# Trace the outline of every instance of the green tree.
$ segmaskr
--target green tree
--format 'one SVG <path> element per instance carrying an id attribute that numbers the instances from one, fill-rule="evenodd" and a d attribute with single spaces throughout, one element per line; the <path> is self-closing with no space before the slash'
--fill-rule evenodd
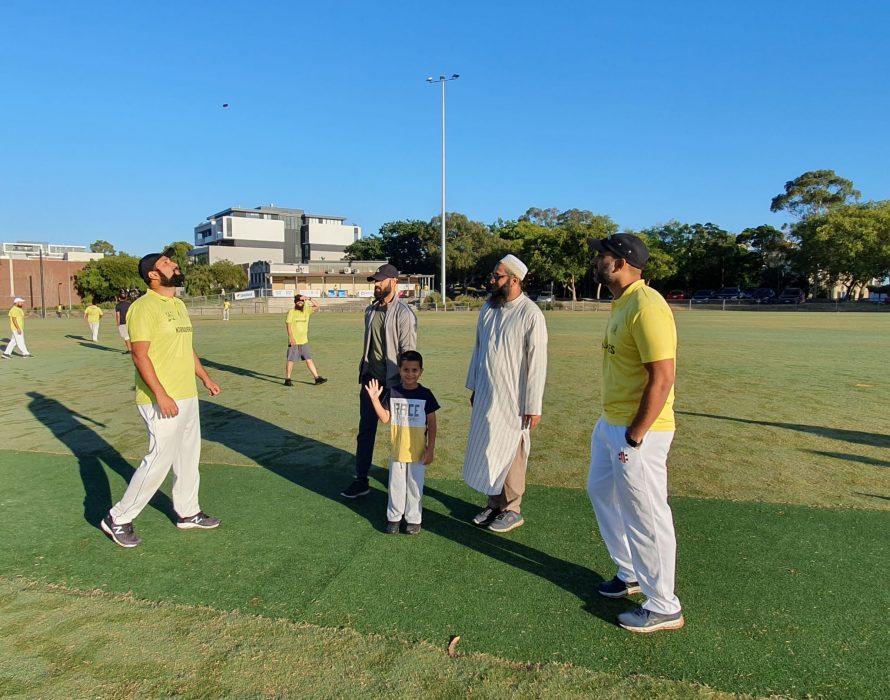
<path id="1" fill-rule="evenodd" d="M 90 246 L 90 251 L 96 253 L 101 253 L 107 256 L 115 254 L 115 248 L 111 243 L 105 240 L 100 239 L 93 242 Z"/>
<path id="2" fill-rule="evenodd" d="M 419 274 L 435 274 L 436 270 L 431 251 L 436 245 L 438 230 L 433 229 L 430 223 L 419 220 L 403 220 L 385 223 L 379 231 L 384 257 L 401 271 Z"/>
<path id="3" fill-rule="evenodd" d="M 189 269 L 185 277 L 184 287 L 186 292 L 189 296 L 207 296 L 219 292 L 219 284 L 212 270 L 210 265 L 195 265 Z"/>
<path id="4" fill-rule="evenodd" d="M 217 291 L 225 290 L 226 292 L 239 291 L 247 287 L 248 277 L 243 266 L 226 260 L 220 260 L 210 265 L 209 270 L 213 277 L 216 283 Z M 198 267 L 202 266 L 194 266 L 190 269 L 189 274 Z"/>
<path id="5" fill-rule="evenodd" d="M 385 259 L 383 248 L 383 242 L 380 236 L 368 236 L 368 237 L 357 240 L 345 248 L 344 256 L 348 261 L 359 260 L 380 260 Z"/>
<path id="6" fill-rule="evenodd" d="M 96 303 L 115 300 L 121 289 L 145 289 L 145 285 L 138 273 L 138 258 L 121 253 L 117 255 L 108 256 L 88 262 L 75 276 L 75 286 L 80 296 L 89 301 Z"/>
<path id="7" fill-rule="evenodd" d="M 180 268 L 181 271 L 186 272 L 189 264 L 188 252 L 194 248 L 190 243 L 183 241 L 178 241 L 169 244 L 169 245 L 163 249 L 172 248 L 174 252 L 173 258 Z"/>
<path id="8" fill-rule="evenodd" d="M 479 222 L 471 221 L 466 215 L 454 212 L 446 215 L 446 273 L 450 279 L 466 286 L 472 279 L 478 279 L 486 275 L 486 264 L 498 242 L 487 226 Z M 436 216 L 429 223 L 430 230 L 437 232 L 435 243 L 429 243 L 430 257 L 436 270 L 440 269 L 441 251 L 440 233 L 441 229 L 441 216 Z"/>
<path id="9" fill-rule="evenodd" d="M 859 200 L 861 193 L 853 187 L 852 181 L 840 177 L 832 170 L 816 170 L 806 172 L 796 178 L 785 183 L 785 192 L 776 196 L 772 200 L 770 208 L 771 212 L 787 211 L 800 220 L 815 214 L 823 214 L 831 208 Z"/>

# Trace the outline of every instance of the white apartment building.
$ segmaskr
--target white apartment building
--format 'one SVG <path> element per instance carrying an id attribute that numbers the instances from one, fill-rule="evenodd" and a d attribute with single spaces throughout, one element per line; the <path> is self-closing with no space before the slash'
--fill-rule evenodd
<path id="1" fill-rule="evenodd" d="M 233 207 L 209 216 L 206 222 L 194 227 L 195 247 L 189 254 L 195 262 L 210 263 L 225 259 L 238 264 L 248 264 L 259 261 L 271 263 L 304 264 L 317 261 L 342 261 L 346 247 L 361 238 L 361 227 L 346 223 L 345 217 L 307 213 L 303 210 L 268 205 L 250 209 Z"/>

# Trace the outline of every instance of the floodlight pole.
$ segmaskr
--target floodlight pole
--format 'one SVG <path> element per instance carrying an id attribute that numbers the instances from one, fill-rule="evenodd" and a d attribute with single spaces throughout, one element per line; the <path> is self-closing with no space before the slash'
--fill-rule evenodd
<path id="1" fill-rule="evenodd" d="M 441 279 L 441 293 L 443 310 L 446 310 L 446 98 L 445 83 L 459 78 L 459 74 L 452 74 L 451 78 L 441 74 L 437 81 L 430 77 L 426 79 L 428 83 L 439 82 L 441 86 L 441 191 L 441 267 L 440 271 Z"/>

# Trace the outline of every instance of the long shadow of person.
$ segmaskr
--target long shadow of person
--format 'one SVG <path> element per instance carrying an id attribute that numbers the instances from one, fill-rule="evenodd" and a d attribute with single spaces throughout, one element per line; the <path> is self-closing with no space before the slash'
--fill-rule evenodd
<path id="1" fill-rule="evenodd" d="M 106 515 L 113 504 L 108 477 L 103 464 L 107 466 L 128 483 L 135 470 L 117 451 L 86 423 L 103 429 L 105 425 L 74 411 L 63 404 L 38 392 L 26 392 L 31 400 L 27 408 L 42 423 L 67 447 L 78 460 L 79 471 L 84 490 L 84 519 L 98 529 L 100 520 Z M 176 518 L 171 499 L 160 491 L 149 501 L 151 505 L 175 522 Z"/>
<path id="2" fill-rule="evenodd" d="M 282 378 L 276 375 L 272 375 L 236 366 L 221 363 L 201 357 L 201 363 L 207 368 L 214 369 L 227 372 L 238 375 L 271 382 L 277 384 L 283 382 Z"/>
<path id="3" fill-rule="evenodd" d="M 342 472 L 352 468 L 354 460 L 353 454 L 284 429 L 272 423 L 237 410 L 201 400 L 202 437 L 206 440 L 220 443 L 252 460 L 262 467 L 300 487 L 327 498 L 364 516 L 377 528 L 382 528 L 387 501 L 386 490 L 388 472 L 375 466 L 370 476 L 383 485 L 383 491 L 374 488 L 368 497 L 346 502 L 332 484 L 338 482 Z M 424 529 L 443 538 L 470 548 L 479 553 L 545 579 L 573 594 L 585 603 L 585 610 L 612 622 L 616 613 L 615 603 L 599 598 L 595 587 L 603 580 L 600 575 L 583 566 L 560 559 L 518 542 L 480 529 L 470 524 L 469 519 L 479 510 L 478 506 L 436 489 L 425 487 L 425 497 L 436 499 L 450 511 L 448 516 L 427 509 L 424 513 Z"/>

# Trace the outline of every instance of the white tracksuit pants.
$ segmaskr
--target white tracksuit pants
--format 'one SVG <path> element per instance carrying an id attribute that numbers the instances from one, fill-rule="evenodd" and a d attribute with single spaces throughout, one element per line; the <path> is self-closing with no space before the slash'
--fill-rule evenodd
<path id="1" fill-rule="evenodd" d="M 172 497 L 175 512 L 183 518 L 197 514 L 200 510 L 198 497 L 199 487 L 199 463 L 201 442 L 198 397 L 175 401 L 180 410 L 177 416 L 163 419 L 156 404 L 136 406 L 146 423 L 149 440 L 149 451 L 134 474 L 121 500 L 110 509 L 114 524 L 127 524 L 138 516 L 160 487 L 171 468 L 173 472 Z"/>
<path id="2" fill-rule="evenodd" d="M 650 431 L 645 436 L 639 449 L 631 448 L 625 441 L 626 426 L 609 425 L 602 416 L 595 427 L 592 437 L 588 492 L 604 542 L 611 557 L 618 567 L 618 577 L 625 581 L 637 581 L 646 599 L 642 607 L 653 612 L 671 614 L 680 611 L 681 605 L 674 593 L 676 561 L 676 541 L 671 510 L 667 501 L 667 456 L 675 433 Z"/>
<path id="3" fill-rule="evenodd" d="M 7 346 L 4 352 L 5 355 L 11 355 L 12 352 L 17 346 L 22 356 L 30 354 L 25 344 L 24 332 L 11 331 L 11 337 Z"/>
<path id="4" fill-rule="evenodd" d="M 92 336 L 92 341 L 95 342 L 98 340 L 99 327 L 100 323 L 88 323 L 90 328 Z"/>
<path id="5" fill-rule="evenodd" d="M 400 522 L 403 517 L 410 524 L 422 524 L 422 509 L 421 505 L 425 473 L 425 465 L 421 462 L 413 462 L 409 463 L 392 461 L 390 467 L 388 491 L 389 496 L 387 512 L 387 519 L 391 522 Z"/>

